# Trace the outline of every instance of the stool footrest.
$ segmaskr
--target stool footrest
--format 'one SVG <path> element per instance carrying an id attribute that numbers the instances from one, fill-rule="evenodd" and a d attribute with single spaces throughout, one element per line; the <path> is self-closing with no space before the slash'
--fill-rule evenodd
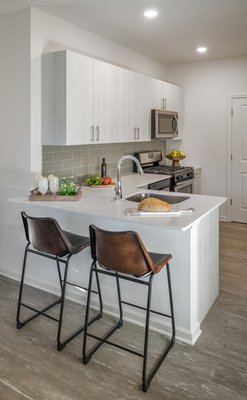
<path id="1" fill-rule="evenodd" d="M 58 300 L 41 310 L 36 309 L 24 303 L 20 303 L 20 305 L 35 312 L 36 314 L 25 320 L 21 322 L 22 321 L 17 321 L 17 328 L 19 329 L 26 325 L 26 324 L 34 319 L 39 316 L 42 315 L 57 322 L 58 322 L 58 319 L 49 315 L 50 314 L 46 314 L 46 310 L 47 311 L 53 307 L 61 302 L 61 298 L 58 299 Z"/>
<path id="2" fill-rule="evenodd" d="M 62 342 L 58 342 L 57 346 L 57 350 L 60 351 L 71 341 L 81 333 L 84 331 L 85 327 L 85 325 L 84 325 L 76 331 L 71 335 L 68 337 Z M 90 325 L 96 321 L 103 317 L 103 313 L 100 309 L 99 313 L 88 322 L 88 325 Z"/>
<path id="3" fill-rule="evenodd" d="M 98 343 L 97 343 L 93 346 L 92 347 L 86 355 L 87 356 L 83 356 L 83 363 L 86 364 L 88 363 L 92 356 L 106 341 L 113 333 L 123 325 L 123 321 L 121 320 L 119 320 L 117 324 L 116 324 L 101 338 L 100 338 L 96 336 L 95 338 L 98 339 Z M 94 336 L 88 333 L 85 333 L 86 336 L 89 336 L 94 337 Z"/>
<path id="4" fill-rule="evenodd" d="M 132 354 L 139 356 L 143 358 L 144 356 L 144 354 L 133 350 L 127 347 L 120 345 L 117 344 L 117 343 L 104 339 L 101 338 L 95 335 L 87 333 L 87 335 L 95 339 L 100 341 L 104 343 L 106 343 L 113 346 L 126 351 Z M 114 333 L 115 329 L 114 331 L 110 334 Z"/>
<path id="5" fill-rule="evenodd" d="M 140 309 L 144 311 L 146 311 L 146 308 L 142 306 L 137 305 L 132 303 L 121 300 L 121 303 L 127 305 Z M 150 312 L 155 314 L 169 318 L 173 318 L 172 317 L 171 315 L 162 313 L 154 310 L 150 310 Z"/>

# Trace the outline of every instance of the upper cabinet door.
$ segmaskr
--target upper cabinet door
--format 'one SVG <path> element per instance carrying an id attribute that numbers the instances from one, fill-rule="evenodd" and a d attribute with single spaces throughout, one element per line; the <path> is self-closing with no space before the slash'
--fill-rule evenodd
<path id="1" fill-rule="evenodd" d="M 149 115 L 151 112 L 149 107 L 148 96 L 148 79 L 145 75 L 134 73 L 133 93 L 134 101 L 134 114 L 135 118 L 134 119 L 134 139 L 138 141 L 147 141 L 151 140 L 151 131 L 149 125 Z"/>
<path id="2" fill-rule="evenodd" d="M 170 110 L 170 106 L 171 100 L 170 98 L 171 94 L 171 87 L 172 85 L 166 82 L 156 79 L 152 78 L 148 78 L 148 94 L 149 102 L 151 109 L 166 109 Z"/>
<path id="3" fill-rule="evenodd" d="M 133 132 L 131 132 L 131 128 L 133 123 L 133 113 L 134 101 L 132 89 L 133 81 L 132 74 L 134 74 L 130 71 L 120 67 L 115 67 L 115 91 L 114 96 L 115 112 L 115 116 L 114 131 L 115 129 L 114 137 L 116 142 L 128 142 L 133 141 Z"/>
<path id="4" fill-rule="evenodd" d="M 115 125 L 115 104 L 116 78 L 115 69 L 116 67 L 110 64 L 96 60 L 94 60 L 94 141 L 97 143 L 114 143 Z"/>
<path id="5" fill-rule="evenodd" d="M 87 144 L 91 143 L 93 136 L 92 128 L 93 126 L 93 81 L 94 77 L 93 70 L 93 59 L 71 52 L 67 52 L 66 69 L 66 94 L 66 140 L 67 144 Z"/>
<path id="6" fill-rule="evenodd" d="M 53 53 L 45 54 L 42 58 L 42 143 L 49 145 L 66 145 L 87 144 L 91 142 L 91 127 L 93 124 L 93 59 L 70 51 L 61 51 Z"/>

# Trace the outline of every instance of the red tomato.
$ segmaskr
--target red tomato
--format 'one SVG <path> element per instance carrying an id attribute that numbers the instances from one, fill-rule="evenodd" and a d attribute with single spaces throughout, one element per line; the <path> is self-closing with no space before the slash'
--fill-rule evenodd
<path id="1" fill-rule="evenodd" d="M 113 179 L 109 177 L 105 177 L 104 179 L 103 177 L 103 185 L 106 185 L 111 184 L 112 180 Z"/>

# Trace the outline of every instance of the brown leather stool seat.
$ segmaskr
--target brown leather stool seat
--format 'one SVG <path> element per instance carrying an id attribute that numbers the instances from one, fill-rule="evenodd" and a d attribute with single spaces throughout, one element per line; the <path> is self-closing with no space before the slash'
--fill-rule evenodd
<path id="1" fill-rule="evenodd" d="M 83 361 L 86 365 L 91 357 L 100 347 L 104 342 L 144 358 L 143 359 L 142 378 L 142 388 L 146 393 L 152 379 L 175 342 L 175 325 L 171 283 L 169 261 L 172 257 L 170 254 L 160 254 L 147 251 L 141 239 L 137 233 L 132 231 L 114 232 L 104 230 L 92 225 L 90 227 L 91 252 L 93 261 L 91 267 L 88 290 L 88 294 L 83 346 Z M 97 280 L 100 273 L 114 277 L 116 280 L 118 297 L 119 311 L 120 316 L 118 322 L 102 337 L 93 334 L 88 331 L 92 281 L 94 272 Z M 143 353 L 139 353 L 127 347 L 111 342 L 108 338 L 119 328 L 123 325 L 123 315 L 122 304 L 135 307 L 146 312 L 144 347 Z M 171 320 L 171 337 L 154 364 L 151 369 L 147 373 L 148 342 L 149 336 L 150 312 Z M 151 309 L 151 297 L 153 277 L 161 271 L 166 266 L 170 314 L 165 314 Z M 122 300 L 120 288 L 120 279 L 127 280 L 142 285 L 146 285 L 148 289 L 147 298 L 147 306 L 144 307 Z M 87 347 L 87 337 L 89 336 L 97 340 L 96 344 L 88 350 Z"/>
<path id="2" fill-rule="evenodd" d="M 37 317 L 41 315 L 45 316 L 57 322 L 58 322 L 57 341 L 57 349 L 61 350 L 73 339 L 84 330 L 84 325 L 79 329 L 68 337 L 63 341 L 61 340 L 62 334 L 62 328 L 66 290 L 67 283 L 68 284 L 88 290 L 84 287 L 67 281 L 69 262 L 72 256 L 82 251 L 91 245 L 89 238 L 62 230 L 58 223 L 55 219 L 47 217 L 34 217 L 28 216 L 24 211 L 21 212 L 27 243 L 25 249 L 22 272 L 19 294 L 17 312 L 17 328 L 19 329 Z M 41 310 L 39 310 L 22 301 L 27 259 L 28 252 L 56 261 L 57 269 L 61 292 L 61 296 L 58 297 L 55 302 L 47 306 Z M 22 306 L 34 312 L 31 317 L 21 320 L 20 317 Z M 60 304 L 59 318 L 55 318 L 46 312 L 58 304 Z M 102 316 L 102 305 L 100 287 L 97 286 L 100 304 L 100 312 L 89 322 L 91 323 Z M 62 275 L 61 264 L 64 264 L 64 270 Z"/>

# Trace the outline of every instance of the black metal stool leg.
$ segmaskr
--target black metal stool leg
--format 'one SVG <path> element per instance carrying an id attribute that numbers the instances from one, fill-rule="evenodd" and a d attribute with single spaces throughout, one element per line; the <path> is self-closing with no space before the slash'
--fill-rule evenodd
<path id="1" fill-rule="evenodd" d="M 142 390 L 146 392 L 149 386 L 150 382 L 147 378 L 147 367 L 148 347 L 149 333 L 150 313 L 151 302 L 152 290 L 153 274 L 151 274 L 149 278 L 148 292 L 147 301 L 146 315 L 145 332 L 144 347 L 144 351 L 143 358 L 144 356 L 143 362 L 142 383 Z"/>
<path id="2" fill-rule="evenodd" d="M 58 319 L 46 313 L 46 312 L 52 308 L 56 305 L 60 303 L 61 299 L 61 297 L 59 298 L 54 302 L 50 304 L 44 308 L 40 310 L 28 304 L 22 302 L 23 294 L 23 290 L 25 277 L 26 269 L 27 257 L 27 253 L 31 252 L 32 253 L 38 254 L 40 253 L 36 251 L 28 248 L 30 244 L 29 242 L 25 249 L 22 274 L 20 285 L 19 296 L 17 310 L 17 328 L 19 329 L 23 327 L 28 323 L 36 318 L 41 315 L 45 316 L 57 322 L 58 322 Z M 22 321 L 20 319 L 20 315 L 21 307 L 24 307 L 34 312 L 34 314 L 30 317 Z M 52 257 L 46 256 L 49 258 L 55 259 Z"/>
<path id="3" fill-rule="evenodd" d="M 173 305 L 172 292 L 170 274 L 169 263 L 166 264 L 167 272 L 168 288 L 170 305 L 171 315 L 169 316 L 164 314 L 164 316 L 171 318 L 172 324 L 172 334 L 171 338 L 169 342 L 165 347 L 156 361 L 153 365 L 147 375 L 146 370 L 147 356 L 148 344 L 146 344 L 146 347 L 144 345 L 144 352 L 143 375 L 143 385 L 142 389 L 146 393 L 151 382 L 151 381 L 166 357 L 168 353 L 175 343 L 175 323 Z M 149 301 L 151 301 L 151 291 L 150 293 L 150 299 L 148 299 L 147 312 L 146 328 L 145 339 L 145 344 L 146 342 L 146 337 L 148 337 L 147 326 L 149 323 L 148 312 L 154 312 L 149 309 L 150 305 Z"/>
<path id="4" fill-rule="evenodd" d="M 83 348 L 83 363 L 86 364 L 87 364 L 91 357 L 91 355 L 87 355 L 86 347 L 87 345 L 87 334 L 89 323 L 88 325 L 90 308 L 91 294 L 92 285 L 93 275 L 93 268 L 95 264 L 95 262 L 93 262 L 91 266 L 90 273 L 88 289 L 87 304 L 86 308 L 85 323 L 84 333 Z"/>
<path id="5" fill-rule="evenodd" d="M 24 257 L 23 262 L 22 274 L 21 279 L 19 293 L 18 301 L 17 314 L 17 318 L 16 316 L 17 322 L 17 329 L 18 329 L 22 328 L 25 324 L 20 322 L 20 313 L 22 298 L 23 289 L 26 266 L 26 263 L 28 250 L 29 244 L 28 244 L 25 249 Z"/>
<path id="6" fill-rule="evenodd" d="M 119 310 L 120 314 L 119 319 L 119 326 L 120 328 L 123 324 L 123 314 L 122 305 L 121 296 L 120 283 L 118 273 L 116 273 L 117 292 L 118 294 Z"/>
<path id="7" fill-rule="evenodd" d="M 64 274 L 62 286 L 62 293 L 61 298 L 60 311 L 58 327 L 57 336 L 57 348 L 59 351 L 63 349 L 64 348 L 66 344 L 61 342 L 61 333 L 63 320 L 64 306 L 66 291 L 67 279 L 69 262 L 71 257 L 71 255 L 70 254 L 67 258 L 64 270 Z"/>
<path id="8" fill-rule="evenodd" d="M 92 280 L 93 272 L 95 272 L 97 277 L 97 273 L 106 273 L 103 271 L 98 271 L 96 261 L 94 261 L 91 267 L 89 283 L 88 291 L 87 308 L 86 312 L 85 325 L 83 345 L 83 363 L 86 364 L 88 363 L 94 353 L 105 343 L 106 343 L 108 338 L 118 329 L 123 325 L 123 316 L 121 296 L 120 286 L 119 282 L 119 278 L 117 274 L 112 275 L 116 277 L 119 306 L 120 314 L 118 322 L 112 327 L 101 337 L 88 333 L 88 326 L 95 321 L 92 320 L 88 322 L 89 316 L 90 305 L 91 297 L 91 292 Z M 86 348 L 87 344 L 87 335 L 97 340 L 94 346 L 92 346 L 88 352 Z"/>
<path id="9" fill-rule="evenodd" d="M 175 342 L 175 321 L 174 312 L 173 301 L 172 290 L 170 274 L 170 270 L 169 263 L 167 263 L 166 268 L 167 273 L 168 287 L 169 294 L 170 308 L 171 315 L 172 327 L 172 337 L 171 341 L 172 345 L 173 346 Z"/>
<path id="10" fill-rule="evenodd" d="M 67 281 L 67 275 L 68 269 L 69 259 L 68 259 L 65 266 L 63 283 L 61 300 L 60 313 L 58 330 L 57 339 L 57 350 L 60 351 L 71 341 L 77 336 L 84 331 L 85 327 L 85 324 L 78 329 L 65 339 L 66 340 L 61 341 L 62 333 L 62 328 L 64 312 L 64 306 L 66 295 L 66 285 L 71 283 Z M 99 298 L 99 303 L 100 307 L 99 311 L 96 316 L 92 317 L 88 322 L 88 326 L 89 326 L 94 322 L 99 319 L 103 316 L 103 305 L 101 291 L 100 284 L 97 272 L 95 270 L 96 276 L 97 291 L 92 290 L 92 285 L 91 288 L 91 292 L 98 294 Z M 88 291 L 88 289 L 84 288 L 84 289 Z"/>
<path id="11" fill-rule="evenodd" d="M 58 274 L 60 287 L 61 288 L 61 292 L 62 292 L 63 286 L 63 282 L 62 277 L 61 270 L 58 258 L 56 256 L 56 262 Z"/>
<path id="12" fill-rule="evenodd" d="M 97 289 L 99 298 L 100 309 L 98 315 L 97 314 L 97 319 L 100 319 L 103 315 L 103 304 L 101 291 L 99 279 L 97 268 L 96 268 L 95 272 L 96 278 Z"/>

